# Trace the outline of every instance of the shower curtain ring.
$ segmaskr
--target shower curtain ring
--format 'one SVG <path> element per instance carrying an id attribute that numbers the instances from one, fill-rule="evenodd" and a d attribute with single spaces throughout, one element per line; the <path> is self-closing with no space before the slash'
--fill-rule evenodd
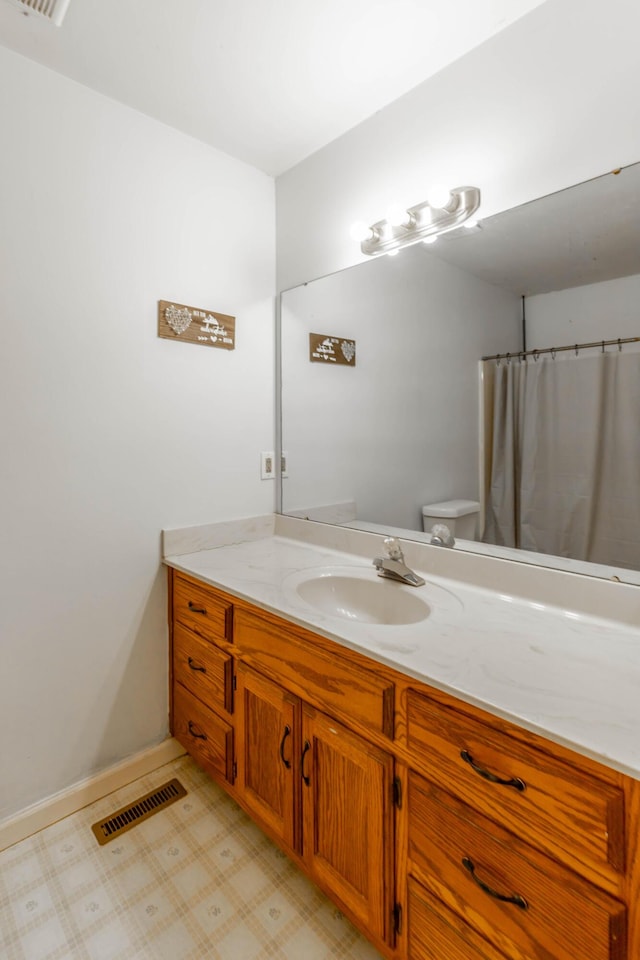
<path id="1" fill-rule="evenodd" d="M 539 358 L 539 354 L 537 349 L 536 348 L 533 352 L 534 361 L 537 362 Z"/>
<path id="2" fill-rule="evenodd" d="M 512 354 L 508 353 L 506 355 L 506 361 L 509 366 L 510 363 L 511 355 Z"/>
<path id="3" fill-rule="evenodd" d="M 551 348 L 550 352 L 551 352 L 552 361 L 553 360 L 555 360 L 556 354 L 556 348 Z"/>
<path id="4" fill-rule="evenodd" d="M 576 343 L 574 348 L 575 350 L 575 356 L 578 357 L 579 349 L 578 344 Z"/>
<path id="5" fill-rule="evenodd" d="M 621 338 L 618 338 L 617 342 L 618 344 L 618 349 L 620 353 L 622 349 Z"/>
<path id="6" fill-rule="evenodd" d="M 604 355 L 605 351 L 605 342 L 604 340 L 602 342 L 601 351 Z"/>

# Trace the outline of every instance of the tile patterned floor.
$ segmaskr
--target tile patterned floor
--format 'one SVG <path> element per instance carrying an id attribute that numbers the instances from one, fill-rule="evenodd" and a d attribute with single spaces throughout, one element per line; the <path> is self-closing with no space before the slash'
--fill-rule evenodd
<path id="1" fill-rule="evenodd" d="M 379 954 L 248 818 L 188 757 L 182 757 L 0 854 L 0 960 L 274 960 L 336 960 L 380 960 Z M 100 848 L 90 829 L 91 824 L 175 776 L 179 778 L 189 795 Z"/>

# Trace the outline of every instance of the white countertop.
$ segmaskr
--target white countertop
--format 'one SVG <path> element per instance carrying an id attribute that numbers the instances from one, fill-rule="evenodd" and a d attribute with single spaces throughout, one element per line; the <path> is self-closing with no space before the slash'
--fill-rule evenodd
<path id="1" fill-rule="evenodd" d="M 168 565 L 303 626 L 419 680 L 439 688 L 640 780 L 640 627 L 480 587 L 412 565 L 427 581 L 424 587 L 392 586 L 422 596 L 433 607 L 426 621 L 400 626 L 366 624 L 320 613 L 297 596 L 294 588 L 301 571 L 340 566 L 358 570 L 378 580 L 370 558 L 281 536 L 269 535 L 264 524 L 255 525 L 250 539 L 188 553 L 170 550 L 178 541 L 165 538 Z"/>

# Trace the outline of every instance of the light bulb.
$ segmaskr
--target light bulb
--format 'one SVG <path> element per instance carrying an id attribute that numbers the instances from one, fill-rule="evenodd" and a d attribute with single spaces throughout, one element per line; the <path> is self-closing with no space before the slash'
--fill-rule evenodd
<path id="1" fill-rule="evenodd" d="M 446 207 L 451 198 L 451 191 L 446 187 L 440 184 L 434 184 L 427 190 L 427 202 L 433 207 L 440 209 Z"/>
<path id="2" fill-rule="evenodd" d="M 411 222 L 411 218 L 407 210 L 398 205 L 393 205 L 388 210 L 386 216 L 387 222 L 393 226 L 406 226 Z"/>
<path id="3" fill-rule="evenodd" d="M 350 227 L 350 235 L 353 240 L 360 242 L 372 239 L 374 234 L 373 230 L 363 221 L 357 221 Z"/>
<path id="4" fill-rule="evenodd" d="M 431 244 L 435 243 L 437 239 L 437 235 L 433 235 L 424 239 L 423 242 L 425 244 Z"/>

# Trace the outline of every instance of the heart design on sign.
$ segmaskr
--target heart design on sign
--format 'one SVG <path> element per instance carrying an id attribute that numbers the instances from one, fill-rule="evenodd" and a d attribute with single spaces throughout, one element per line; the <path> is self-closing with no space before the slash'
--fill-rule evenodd
<path id="1" fill-rule="evenodd" d="M 345 360 L 350 363 L 353 359 L 355 355 L 355 344 L 350 341 L 343 341 L 341 344 L 341 350 Z"/>
<path id="2" fill-rule="evenodd" d="M 177 336 L 183 333 L 189 326 L 192 320 L 192 316 L 190 312 L 187 308 L 181 309 L 173 305 L 169 305 L 165 310 L 165 318 L 168 324 Z"/>

